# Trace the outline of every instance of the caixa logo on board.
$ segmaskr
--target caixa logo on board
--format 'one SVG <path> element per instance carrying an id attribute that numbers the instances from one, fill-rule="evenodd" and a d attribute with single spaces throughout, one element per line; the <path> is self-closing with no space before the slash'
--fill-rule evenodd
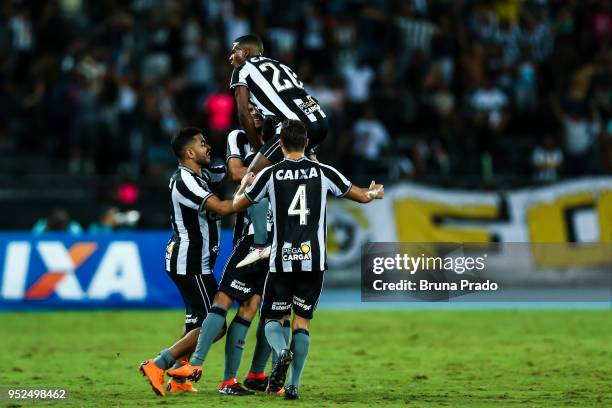
<path id="1" fill-rule="evenodd" d="M 75 301 L 101 301 L 117 294 L 126 300 L 133 301 L 145 300 L 146 295 L 146 287 L 137 243 L 130 241 L 112 241 L 103 246 L 94 242 L 77 242 L 70 244 L 50 240 L 48 241 L 8 241 L 5 248 L 0 296 L 6 300 L 44 300 L 56 296 L 58 300 Z"/>

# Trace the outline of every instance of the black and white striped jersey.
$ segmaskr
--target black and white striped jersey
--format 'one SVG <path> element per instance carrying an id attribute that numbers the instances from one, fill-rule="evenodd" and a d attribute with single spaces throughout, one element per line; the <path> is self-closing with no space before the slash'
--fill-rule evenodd
<path id="1" fill-rule="evenodd" d="M 250 144 L 244 131 L 237 129 L 229 133 L 227 141 L 227 147 L 226 160 L 229 165 L 229 160 L 233 158 L 241 160 L 245 166 L 248 166 L 248 160 L 256 153 L 251 150 Z M 254 232 L 248 212 L 236 213 L 236 221 L 233 232 L 233 245 L 235 246 L 239 239 L 245 235 L 252 235 Z M 271 213 L 269 210 L 267 230 L 271 233 Z"/>
<path id="2" fill-rule="evenodd" d="M 251 147 L 245 132 L 239 129 L 235 129 L 229 133 L 227 140 L 226 161 L 229 162 L 230 158 L 237 158 L 242 160 L 246 162 L 247 158 L 256 153 L 251 150 Z"/>
<path id="3" fill-rule="evenodd" d="M 250 144 L 245 132 L 242 130 L 236 129 L 229 133 L 227 140 L 227 144 L 226 161 L 229 166 L 229 160 L 233 158 L 241 160 L 246 165 L 246 160 L 248 156 L 252 155 Z M 247 231 L 249 223 L 249 218 L 247 212 L 236 213 L 236 220 L 233 232 L 233 245 L 235 246 L 238 241 Z"/>
<path id="4" fill-rule="evenodd" d="M 172 176 L 169 185 L 171 196 L 170 200 L 171 208 L 171 220 L 173 231 L 173 236 L 168 245 L 166 256 L 166 271 L 182 275 L 210 274 L 214 267 L 219 248 L 220 217 L 204 209 L 205 202 L 213 195 L 205 179 L 187 167 L 179 166 Z"/>
<path id="5" fill-rule="evenodd" d="M 307 126 L 311 123 L 323 120 L 326 116 L 316 100 L 305 91 L 303 83 L 299 80 L 297 75 L 287 66 L 275 60 L 265 57 L 251 57 L 238 67 L 234 69 L 230 84 L 231 89 L 240 86 L 248 87 L 251 101 L 266 117 L 272 115 L 282 119 L 294 119 L 302 121 Z"/>
<path id="6" fill-rule="evenodd" d="M 351 184 L 344 176 L 333 167 L 303 158 L 297 161 L 286 159 L 260 172 L 246 192 L 246 197 L 252 202 L 257 202 L 267 195 L 270 201 L 273 219 L 273 240 L 270 258 L 270 272 L 321 271 L 326 270 L 326 210 L 327 194 L 330 193 L 341 198 L 349 192 Z"/>

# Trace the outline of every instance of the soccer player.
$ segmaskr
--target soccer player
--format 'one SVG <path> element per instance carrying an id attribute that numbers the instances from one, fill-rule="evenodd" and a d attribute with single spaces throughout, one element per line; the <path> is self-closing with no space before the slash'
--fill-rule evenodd
<path id="1" fill-rule="evenodd" d="M 248 329 L 257 311 L 268 269 L 265 263 L 254 264 L 247 267 L 238 269 L 236 265 L 248 252 L 253 240 L 253 228 L 246 213 L 239 213 L 234 233 L 235 246 L 225 266 L 219 287 L 209 314 L 202 325 L 196 351 L 192 357 L 190 364 L 168 371 L 168 375 L 181 379 L 192 377 L 197 380 L 201 375 L 202 367 L 214 338 L 225 322 L 227 311 L 235 300 L 239 302 L 239 308 L 228 330 L 226 341 L 224 379 L 219 385 L 219 392 L 223 394 L 241 396 L 254 394 L 243 388 L 236 377 L 240 362 Z M 227 148 L 228 168 L 232 181 L 240 181 L 246 173 L 246 161 L 254 155 L 243 131 L 235 130 L 228 135 Z M 245 382 L 252 389 L 264 391 L 267 385 L 264 369 L 271 351 L 261 327 L 258 331 L 258 339 L 252 365 Z M 252 104 L 250 111 L 257 129 L 259 138 L 263 141 L 264 136 L 261 130 L 264 120 Z M 197 376 L 193 374 L 196 368 L 199 372 Z M 289 327 L 284 332 L 289 336 Z M 267 230 L 271 229 L 270 222 Z"/>
<path id="2" fill-rule="evenodd" d="M 356 187 L 334 168 L 305 158 L 307 144 L 306 127 L 299 120 L 285 120 L 280 133 L 280 144 L 285 160 L 263 170 L 254 178 L 253 173 L 247 174 L 234 198 L 234 209 L 239 212 L 268 195 L 273 216 L 274 233 L 268 273 L 265 284 L 261 314 L 265 321 L 266 337 L 277 358 L 269 379 L 267 393 L 279 393 L 284 386 L 287 370 L 292 366 L 291 377 L 285 389 L 285 399 L 297 399 L 299 383 L 310 345 L 309 326 L 321 292 L 326 264 L 326 193 L 364 203 L 384 197 L 384 186 L 372 182 L 368 189 Z M 293 313 L 291 344 L 287 342 L 282 331 L 283 319 L 292 309 Z"/>
<path id="3" fill-rule="evenodd" d="M 196 128 L 184 128 L 171 141 L 172 148 L 179 161 L 179 167 L 172 176 L 169 185 L 171 193 L 171 217 L 173 236 L 167 245 L 165 261 L 165 269 L 179 290 L 184 301 L 186 312 L 184 333 L 181 339 L 169 349 L 162 350 L 157 358 L 148 360 L 140 365 L 140 370 L 147 378 L 156 394 L 162 396 L 166 395 L 163 385 L 164 371 L 176 363 L 176 368 L 180 366 L 176 361 L 191 354 L 195 347 L 202 323 L 211 309 L 212 299 L 218 288 L 217 283 L 212 273 L 219 247 L 219 230 L 220 216 L 233 214 L 232 200 L 221 200 L 210 191 L 210 179 L 203 178 L 203 170 L 211 164 L 210 148 L 205 139 L 201 130 Z M 188 391 L 197 391 L 190 382 L 180 382 L 180 380 L 170 380 L 167 387 L 169 392 Z M 216 339 L 222 337 L 225 331 L 223 325 L 215 334 Z"/>
<path id="4" fill-rule="evenodd" d="M 244 268 L 236 268 L 236 262 L 244 258 L 253 243 L 254 231 L 250 218 L 246 212 L 236 213 L 236 222 L 233 237 L 235 249 L 227 263 L 220 286 L 222 292 L 227 284 L 229 276 L 225 272 L 229 272 L 236 277 L 237 282 L 244 281 L 243 275 L 256 277 L 258 284 L 255 296 L 260 300 L 264 281 L 269 267 L 264 263 L 257 264 Z M 227 146 L 227 164 L 229 176 L 232 181 L 239 184 L 247 171 L 247 167 L 255 155 L 243 130 L 238 129 L 233 131 L 228 135 Z M 243 384 L 250 389 L 264 392 L 267 386 L 268 378 L 265 374 L 265 369 L 271 350 L 265 338 L 264 321 L 260 319 L 257 327 L 255 348 L 251 365 Z M 260 140 L 262 144 L 272 136 L 269 131 L 264 132 L 264 118 L 252 103 L 249 103 L 249 112 L 252 117 Z M 286 321 L 282 332 L 288 341 L 290 334 L 290 322 Z M 268 211 L 267 234 L 271 233 L 271 213 Z M 231 379 L 231 371 L 226 368 L 226 380 Z M 234 361 L 239 362 L 239 360 L 226 355 L 226 361 Z M 254 301 L 248 304 L 252 307 L 257 307 L 258 303 Z M 256 310 L 250 310 L 249 315 L 254 316 Z M 260 271 L 257 276 L 252 273 L 258 270 Z M 226 347 L 226 354 L 232 353 L 230 348 L 228 353 Z M 254 271 L 249 274 L 250 270 Z"/>
<path id="5" fill-rule="evenodd" d="M 264 168 L 283 160 L 283 155 L 280 147 L 278 134 L 269 140 L 262 146 L 257 137 L 255 126 L 249 112 L 249 102 L 250 100 L 265 117 L 275 117 L 279 123 L 287 119 L 301 120 L 305 125 L 308 135 L 307 157 L 315 157 L 316 149 L 327 135 L 328 127 L 326 116 L 316 100 L 305 91 L 303 84 L 289 67 L 275 60 L 263 56 L 264 48 L 260 37 L 251 34 L 239 37 L 234 41 L 229 60 L 234 67 L 230 87 L 234 91 L 240 124 L 253 148 L 259 150 L 248 170 L 256 174 Z M 255 236 L 253 248 L 239 267 L 267 258 L 270 253 L 270 248 L 266 241 L 265 218 L 268 206 L 265 201 L 249 209 L 255 232 Z"/>

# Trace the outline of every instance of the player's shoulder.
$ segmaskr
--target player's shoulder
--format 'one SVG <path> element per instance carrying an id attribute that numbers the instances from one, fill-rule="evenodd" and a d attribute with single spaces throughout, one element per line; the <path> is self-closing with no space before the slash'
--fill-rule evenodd
<path id="1" fill-rule="evenodd" d="M 229 143 L 236 143 L 245 140 L 249 140 L 247 139 L 246 138 L 246 133 L 241 129 L 234 129 L 228 134 L 227 141 Z"/>
<path id="2" fill-rule="evenodd" d="M 181 170 L 182 169 L 178 168 L 174 170 L 169 179 L 169 187 L 172 188 L 173 184 L 181 180 Z"/>
<path id="3" fill-rule="evenodd" d="M 284 159 L 279 162 L 275 163 L 270 166 L 265 168 L 264 170 L 268 171 L 268 173 L 271 173 L 280 168 L 282 168 L 286 166 L 286 164 L 287 160 Z"/>
<path id="4" fill-rule="evenodd" d="M 185 167 L 180 166 L 178 170 L 177 184 L 184 185 L 189 187 L 200 186 L 198 187 L 208 188 L 207 182 L 204 177 Z"/>
<path id="5" fill-rule="evenodd" d="M 231 79 L 231 83 L 234 83 L 238 81 L 243 82 L 244 80 L 244 76 L 248 76 L 249 74 L 249 65 L 252 66 L 252 64 L 249 64 L 247 60 L 246 60 L 236 67 L 233 68 Z"/>
<path id="6" fill-rule="evenodd" d="M 261 175 L 262 178 L 268 178 L 272 176 L 278 169 L 282 169 L 286 166 L 285 162 L 287 160 L 283 160 L 279 162 L 271 165 L 263 169 L 258 175 Z"/>
<path id="7" fill-rule="evenodd" d="M 306 159 L 310 162 L 317 166 L 318 166 L 320 173 L 324 176 L 329 179 L 333 179 L 335 180 L 339 178 L 344 180 L 346 177 L 340 171 L 333 166 L 323 163 L 317 161 L 313 161 L 309 159 Z"/>
<path id="8" fill-rule="evenodd" d="M 300 177 L 305 171 L 309 176 L 307 178 L 318 177 L 321 170 L 315 170 L 320 168 L 318 162 L 310 160 L 305 157 L 299 160 L 292 160 L 284 159 L 281 161 L 270 167 L 277 176 L 278 179 L 288 180 L 292 180 L 296 177 Z M 277 173 L 276 170 L 282 170 L 282 173 Z M 293 177 L 289 175 L 297 175 Z"/>
<path id="9" fill-rule="evenodd" d="M 171 180 L 173 180 L 177 183 L 185 183 L 185 180 L 190 181 L 195 179 L 195 173 L 189 169 L 186 168 L 182 166 L 179 166 L 174 172 L 171 177 Z"/>
<path id="10" fill-rule="evenodd" d="M 180 178 L 181 170 L 180 166 L 173 171 L 173 172 L 170 177 L 170 180 L 177 180 L 175 179 Z"/>
<path id="11" fill-rule="evenodd" d="M 312 160 L 306 157 L 304 160 L 304 162 L 317 167 L 318 168 L 326 170 L 332 170 L 337 172 L 338 171 L 336 168 L 332 166 L 318 161 Z"/>

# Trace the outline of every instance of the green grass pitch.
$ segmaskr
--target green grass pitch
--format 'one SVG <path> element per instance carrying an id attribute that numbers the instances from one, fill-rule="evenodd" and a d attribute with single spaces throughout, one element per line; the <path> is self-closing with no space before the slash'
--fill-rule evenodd
<path id="1" fill-rule="evenodd" d="M 137 369 L 139 362 L 154 355 L 163 347 L 172 343 L 181 330 L 181 311 L 150 311 L 1 313 L 0 357 L 3 368 L 0 372 L 0 387 L 28 387 L 67 388 L 70 392 L 68 401 L 44 403 L 0 402 L 9 406 L 149 407 L 284 406 L 314 407 L 359 406 L 456 407 L 515 406 L 528 407 L 589 406 L 612 407 L 612 310 L 566 311 L 562 310 L 480 311 L 341 311 L 319 310 L 313 321 L 311 331 L 311 351 L 303 377 L 299 401 L 287 401 L 262 395 L 239 398 L 219 395 L 215 388 L 222 374 L 223 342 L 216 343 L 210 353 L 198 394 L 156 397 Z M 252 326 L 239 375 L 247 371 L 254 343 L 254 330 Z"/>

